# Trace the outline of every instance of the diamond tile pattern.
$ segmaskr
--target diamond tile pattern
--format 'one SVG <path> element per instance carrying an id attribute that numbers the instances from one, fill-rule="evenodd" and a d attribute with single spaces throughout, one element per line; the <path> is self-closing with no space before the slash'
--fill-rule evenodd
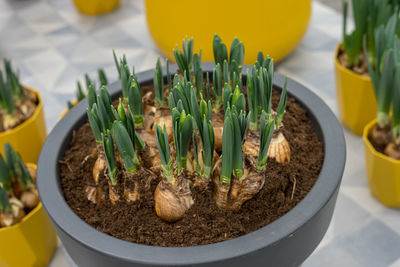
<path id="1" fill-rule="evenodd" d="M 112 59 L 111 49 L 115 49 L 118 54 L 125 53 L 130 64 L 134 64 L 136 71 L 142 71 L 153 67 L 159 54 L 147 29 L 145 17 L 143 0 L 122 0 L 119 8 L 110 14 L 94 17 L 85 16 L 76 12 L 71 0 L 34 0 L 28 1 L 0 0 L 0 57 L 7 57 L 13 59 L 14 65 L 19 67 L 22 82 L 37 89 L 42 93 L 45 103 L 45 112 L 49 132 L 54 127 L 60 115 L 66 107 L 67 100 L 73 99 L 76 80 L 83 80 L 83 73 L 89 73 L 94 77 L 98 67 L 104 67 L 111 82 L 117 78 Z M 304 262 L 303 266 L 400 266 L 400 211 L 385 208 L 370 195 L 366 180 L 362 140 L 345 130 L 348 151 L 346 167 L 334 215 L 329 229 L 323 240 L 314 253 Z M 302 42 L 294 52 L 277 66 L 278 71 L 306 85 L 322 98 L 337 113 L 333 67 L 333 57 L 334 49 L 341 36 L 341 14 L 315 1 L 309 29 Z M 74 266 L 61 244 L 49 266 Z"/>

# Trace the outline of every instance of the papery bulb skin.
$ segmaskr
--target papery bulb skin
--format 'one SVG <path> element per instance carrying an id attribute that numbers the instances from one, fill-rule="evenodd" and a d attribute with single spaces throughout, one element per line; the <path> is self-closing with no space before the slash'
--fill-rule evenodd
<path id="1" fill-rule="evenodd" d="M 279 163 L 286 163 L 290 162 L 291 152 L 289 144 L 282 132 L 278 132 L 276 136 L 274 135 L 271 141 L 268 151 L 268 157 L 271 158 L 275 158 L 275 160 Z"/>
<path id="2" fill-rule="evenodd" d="M 164 178 L 160 181 L 157 187 L 154 194 L 155 205 L 155 209 L 158 216 L 165 221 L 170 222 L 175 222 L 181 219 L 189 208 L 193 205 L 193 201 L 189 185 L 187 179 L 183 178 L 182 175 L 176 178 L 174 185 L 169 182 Z"/>

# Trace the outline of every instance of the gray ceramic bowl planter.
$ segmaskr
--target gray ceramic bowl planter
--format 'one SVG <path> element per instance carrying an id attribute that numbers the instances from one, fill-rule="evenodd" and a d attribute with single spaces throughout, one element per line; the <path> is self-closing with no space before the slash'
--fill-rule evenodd
<path id="1" fill-rule="evenodd" d="M 306 109 L 320 140 L 324 142 L 325 157 L 322 169 L 318 178 L 312 189 L 301 202 L 286 214 L 270 224 L 256 231 L 228 241 L 194 247 L 172 248 L 141 245 L 124 241 L 98 231 L 87 224 L 72 211 L 64 199 L 59 178 L 59 166 L 58 161 L 62 159 L 72 137 L 72 132 L 87 121 L 86 109 L 87 101 L 82 101 L 71 110 L 56 126 L 48 137 L 41 153 L 38 165 L 38 188 L 43 205 L 67 251 L 78 266 L 137 266 L 162 265 L 243 266 L 296 266 L 300 264 L 309 256 L 319 243 L 324 235 L 331 220 L 345 164 L 346 150 L 342 128 L 333 113 L 323 101 L 308 89 L 294 81 L 289 79 L 288 84 L 288 94 L 293 97 Z M 147 84 L 152 83 L 153 75 L 153 69 L 136 75 L 141 84 Z M 120 95 L 121 88 L 120 83 L 114 83 L 108 87 L 114 99 Z M 282 88 L 284 81 L 284 77 L 275 73 L 274 88 Z M 202 66 L 203 70 L 211 72 L 214 64 L 205 62 Z M 177 68 L 175 65 L 170 68 L 172 73 Z"/>

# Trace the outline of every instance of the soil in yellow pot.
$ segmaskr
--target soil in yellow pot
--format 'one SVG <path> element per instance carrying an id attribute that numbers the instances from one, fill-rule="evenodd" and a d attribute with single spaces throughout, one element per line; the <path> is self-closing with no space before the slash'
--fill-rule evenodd
<path id="1" fill-rule="evenodd" d="M 376 119 L 367 124 L 365 128 L 363 134 L 365 149 L 365 155 L 368 181 L 370 190 L 373 196 L 377 199 L 384 205 L 389 207 L 400 208 L 400 160 L 395 160 L 377 151 L 371 143 L 368 137 L 376 123 Z"/>
<path id="2" fill-rule="evenodd" d="M 120 0 L 74 0 L 75 5 L 79 12 L 80 12 L 87 15 L 97 15 L 104 14 L 110 12 L 116 8 L 119 4 Z"/>
<path id="3" fill-rule="evenodd" d="M 364 126 L 376 117 L 377 105 L 371 80 L 369 76 L 358 74 L 347 68 L 340 63 L 338 59 L 338 55 L 342 44 L 339 44 L 336 49 L 334 58 L 335 66 L 335 78 L 337 99 L 340 119 L 344 126 L 345 126 L 356 135 L 362 135 L 363 133 Z"/>
<path id="4" fill-rule="evenodd" d="M 27 87 L 23 87 L 26 89 L 32 91 L 37 95 L 38 103 L 36 107 L 35 111 L 31 117 L 16 127 L 8 131 L 0 132 L 0 153 L 4 153 L 3 148 L 3 144 L 9 142 L 14 148 L 14 149 L 20 153 L 23 161 L 26 162 L 32 162 L 36 163 L 38 159 L 40 152 L 42 146 L 45 140 L 47 135 L 46 130 L 44 114 L 43 109 L 43 102 L 39 92 Z"/>
<path id="5" fill-rule="evenodd" d="M 40 202 L 35 208 L 31 211 L 17 224 L 8 227 L 0 228 L 0 266 L 18 267 L 21 266 L 46 266 L 50 261 L 57 245 L 57 240 L 55 231 L 52 227 L 50 222 Z M 27 164 L 35 168 L 37 165 Z"/>
<path id="6" fill-rule="evenodd" d="M 170 1 L 145 0 L 146 12 L 148 26 L 154 40 L 162 53 L 171 59 L 173 58 L 172 49 L 182 44 L 176 42 L 187 37 L 194 37 L 196 44 L 195 51 L 202 47 L 202 61 L 213 61 L 212 46 L 213 37 L 216 32 L 228 46 L 228 51 L 233 38 L 238 37 L 246 46 L 244 63 L 253 64 L 258 52 L 262 50 L 265 54 L 269 54 L 277 61 L 283 58 L 295 48 L 302 38 L 308 26 L 311 10 L 311 0 L 281 1 L 272 0 L 224 1 L 207 0 L 199 1 L 174 0 Z"/>

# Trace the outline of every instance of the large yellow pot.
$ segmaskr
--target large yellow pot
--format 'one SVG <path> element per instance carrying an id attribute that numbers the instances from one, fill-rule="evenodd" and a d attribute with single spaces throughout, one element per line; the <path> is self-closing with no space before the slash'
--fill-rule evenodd
<path id="1" fill-rule="evenodd" d="M 355 134 L 358 135 L 362 135 L 364 126 L 376 117 L 377 105 L 372 84 L 370 77 L 357 74 L 345 67 L 341 65 L 338 59 L 338 55 L 341 45 L 339 43 L 334 56 L 335 68 L 336 92 L 339 111 L 339 116 L 342 123 L 345 126 Z"/>
<path id="2" fill-rule="evenodd" d="M 370 190 L 373 196 L 377 199 L 384 205 L 389 207 L 400 208 L 400 160 L 393 159 L 375 150 L 375 149 L 368 139 L 368 135 L 376 124 L 376 119 L 367 124 L 364 130 L 363 136 L 365 147 L 365 155 L 368 181 Z"/>
<path id="3" fill-rule="evenodd" d="M 36 163 L 38 159 L 41 148 L 46 138 L 46 130 L 44 114 L 43 109 L 43 102 L 39 92 L 27 87 L 23 88 L 33 91 L 37 96 L 39 102 L 33 115 L 27 120 L 13 129 L 5 132 L 0 132 L 0 153 L 4 153 L 3 144 L 7 142 L 11 143 L 14 149 L 20 153 L 24 162 L 31 162 Z"/>
<path id="4" fill-rule="evenodd" d="M 0 267 L 39 266 L 46 266 L 50 261 L 57 246 L 57 241 L 56 234 L 40 202 L 37 207 L 30 212 L 20 223 L 6 228 L 0 228 Z M 36 168 L 36 165 L 28 164 L 35 168 Z"/>
<path id="5" fill-rule="evenodd" d="M 195 1 L 177 0 L 164 1 L 154 0 L 145 0 L 148 27 L 155 42 L 163 54 L 172 59 L 173 55 L 172 51 L 177 44 L 181 48 L 181 42 L 186 36 L 195 38 L 195 50 L 202 49 L 204 61 L 213 61 L 212 46 L 213 37 L 216 32 L 227 45 L 228 51 L 234 37 L 238 37 L 245 44 L 245 64 L 253 64 L 260 49 L 266 54 L 270 55 L 277 61 L 283 58 L 295 48 L 302 38 L 307 28 L 311 12 L 311 0 L 254 0 L 242 1 L 234 0 L 230 1 L 212 0 Z"/>
<path id="6" fill-rule="evenodd" d="M 79 12 L 80 12 L 87 15 L 98 15 L 110 12 L 111 11 L 118 7 L 120 0 L 74 0 L 75 5 Z"/>

